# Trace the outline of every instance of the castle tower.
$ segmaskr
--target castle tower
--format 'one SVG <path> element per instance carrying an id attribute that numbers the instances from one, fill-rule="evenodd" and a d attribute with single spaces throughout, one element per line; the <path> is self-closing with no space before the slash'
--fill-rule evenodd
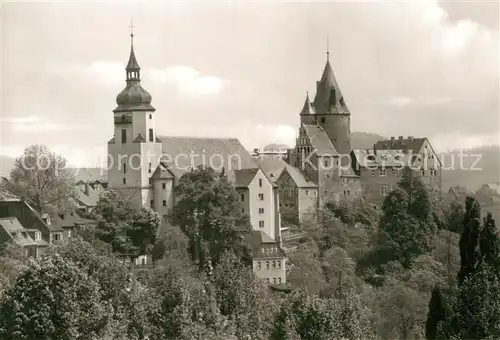
<path id="1" fill-rule="evenodd" d="M 339 154 L 349 154 L 351 150 L 350 139 L 350 113 L 336 80 L 329 61 L 329 52 L 327 52 L 327 61 L 320 81 L 317 81 L 317 91 L 312 106 L 311 110 L 308 97 L 300 114 L 302 124 L 315 125 L 319 125 L 323 127 Z"/>
<path id="2" fill-rule="evenodd" d="M 141 86 L 140 73 L 140 68 L 135 55 L 133 41 L 134 36 L 131 32 L 131 47 L 129 59 L 126 68 L 126 86 L 116 97 L 117 106 L 114 110 L 114 136 L 108 143 L 108 175 L 109 187 L 118 190 L 129 197 L 142 206 L 152 206 L 153 197 L 151 176 L 157 167 L 162 153 L 162 144 L 157 140 L 154 119 L 155 108 L 151 104 L 152 96 Z"/>

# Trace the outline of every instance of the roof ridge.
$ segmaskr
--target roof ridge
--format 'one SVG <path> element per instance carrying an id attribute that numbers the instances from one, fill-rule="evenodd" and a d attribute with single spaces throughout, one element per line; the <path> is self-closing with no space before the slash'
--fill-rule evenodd
<path id="1" fill-rule="evenodd" d="M 161 135 L 157 135 L 158 138 L 164 138 L 187 139 L 187 138 L 192 139 L 205 139 L 224 140 L 228 140 L 226 141 L 235 140 L 239 140 L 235 137 L 221 137 L 223 138 L 217 137 L 210 137 L 192 136 L 171 136 Z"/>

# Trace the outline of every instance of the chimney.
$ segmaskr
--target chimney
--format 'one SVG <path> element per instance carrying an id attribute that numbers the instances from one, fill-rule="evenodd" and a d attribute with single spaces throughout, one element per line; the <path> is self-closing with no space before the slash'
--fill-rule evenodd
<path id="1" fill-rule="evenodd" d="M 254 148 L 254 154 L 257 155 L 259 154 L 259 149 L 258 148 Z"/>
<path id="2" fill-rule="evenodd" d="M 373 147 L 373 153 L 376 157 L 377 152 L 376 154 L 376 144 L 374 144 Z"/>

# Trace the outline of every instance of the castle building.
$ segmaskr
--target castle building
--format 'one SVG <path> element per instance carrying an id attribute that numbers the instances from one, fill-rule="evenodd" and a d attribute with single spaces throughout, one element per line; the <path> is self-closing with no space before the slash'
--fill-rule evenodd
<path id="1" fill-rule="evenodd" d="M 117 106 L 114 110 L 114 136 L 108 143 L 108 187 L 116 190 L 128 197 L 139 205 L 151 208 L 165 217 L 171 213 L 175 206 L 176 196 L 176 184 L 184 173 L 200 166 L 213 168 L 216 172 L 224 172 L 240 195 L 243 211 L 248 214 L 254 233 L 263 235 L 254 239 L 260 239 L 263 248 L 281 249 L 281 222 L 277 187 L 238 140 L 234 138 L 173 137 L 160 135 L 155 123 L 156 109 L 151 105 L 152 97 L 141 85 L 141 71 L 135 55 L 132 36 L 132 41 L 129 60 L 126 69 L 126 85 L 116 98 Z M 281 257 L 284 266 L 283 252 L 276 252 L 275 256 Z M 279 276 L 282 283 L 286 283 L 286 277 Z M 261 277 L 267 276 L 260 272 Z"/>
<path id="2" fill-rule="evenodd" d="M 289 150 L 286 157 L 287 165 L 278 165 L 276 161 L 257 153 L 253 156 L 260 160 L 261 166 L 274 180 L 279 189 L 281 209 L 284 220 L 290 218 L 298 222 L 317 219 L 320 212 L 327 203 L 337 203 L 362 198 L 376 206 L 380 205 L 391 190 L 394 189 L 400 179 L 403 167 L 411 168 L 421 179 L 431 192 L 441 192 L 441 162 L 427 138 L 402 137 L 379 141 L 370 149 L 351 150 L 350 112 L 334 75 L 327 52 L 327 59 L 321 78 L 316 84 L 316 95 L 311 103 L 308 92 L 300 114 L 300 125 L 295 147 Z"/>

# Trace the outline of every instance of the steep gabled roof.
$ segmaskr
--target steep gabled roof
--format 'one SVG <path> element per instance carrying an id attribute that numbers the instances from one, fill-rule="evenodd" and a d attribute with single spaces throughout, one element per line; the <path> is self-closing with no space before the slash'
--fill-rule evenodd
<path id="1" fill-rule="evenodd" d="M 287 172 L 295 183 L 299 188 L 316 188 L 319 186 L 318 185 L 312 182 L 312 181 L 305 177 L 303 173 L 298 169 L 289 165 L 287 165 L 283 170 L 280 176 L 280 178 L 283 174 L 283 173 Z"/>
<path id="2" fill-rule="evenodd" d="M 349 114 L 349 112 L 335 77 L 328 58 L 327 59 L 321 79 L 317 83 L 317 91 L 313 102 L 314 109 L 317 114 L 330 114 L 328 113 L 336 114 Z"/>
<path id="3" fill-rule="evenodd" d="M 252 169 L 248 169 L 236 170 L 235 173 L 235 181 L 234 183 L 236 188 L 247 188 L 255 177 L 255 176 L 259 170 L 258 168 L 254 168 Z"/>
<path id="4" fill-rule="evenodd" d="M 260 154 L 254 158 L 255 160 L 264 173 L 274 182 L 278 179 L 280 175 L 284 168 L 288 165 L 280 156 L 272 155 L 266 155 Z"/>
<path id="5" fill-rule="evenodd" d="M 324 129 L 320 126 L 316 125 L 308 125 L 304 124 L 305 131 L 310 140 L 311 144 L 315 150 L 316 154 L 320 156 L 330 155 L 331 156 L 338 155 L 338 153 L 327 134 Z"/>
<path id="6" fill-rule="evenodd" d="M 85 193 L 81 188 L 77 188 L 75 200 L 82 205 L 89 207 L 93 207 L 96 206 L 100 196 L 100 191 L 96 190 L 89 185 L 88 186 L 88 193 Z"/>

